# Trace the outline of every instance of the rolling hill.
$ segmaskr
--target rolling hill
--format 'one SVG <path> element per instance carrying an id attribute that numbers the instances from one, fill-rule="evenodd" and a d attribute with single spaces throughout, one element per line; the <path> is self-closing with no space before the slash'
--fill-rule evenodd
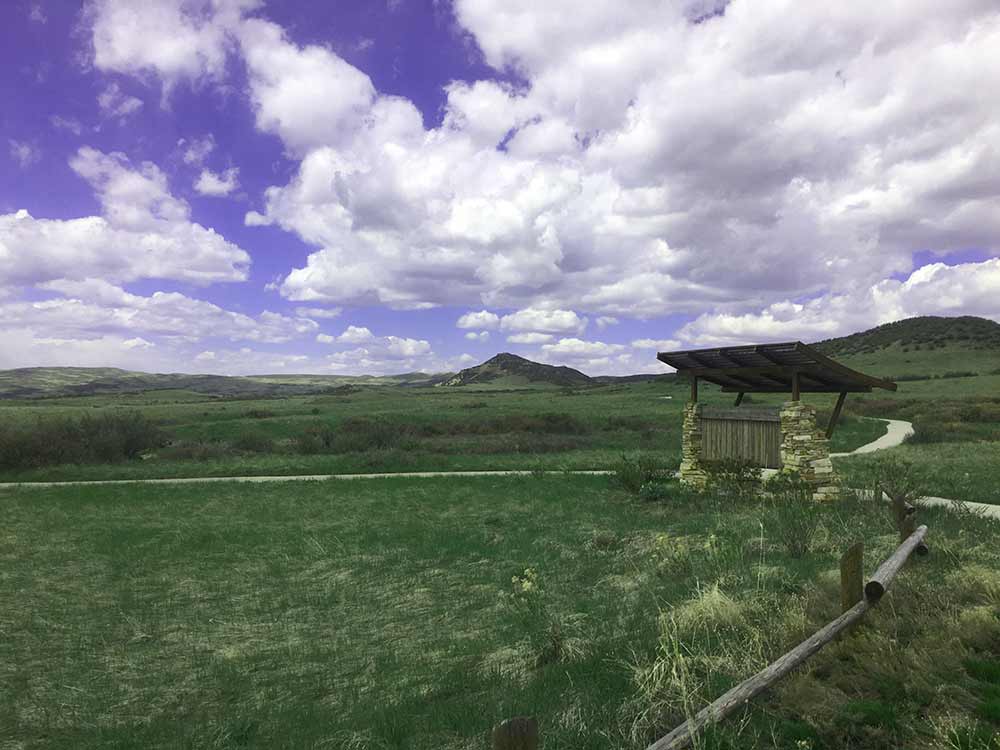
<path id="1" fill-rule="evenodd" d="M 971 316 L 953 317 L 922 316 L 902 320 L 843 337 L 817 342 L 814 346 L 822 352 L 860 371 L 893 379 L 908 380 L 947 375 L 1000 374 L 1000 324 L 991 320 Z"/>
<path id="2" fill-rule="evenodd" d="M 402 387 L 443 385 L 511 388 L 524 387 L 581 387 L 656 380 L 671 381 L 675 375 L 590 376 L 570 367 L 541 364 L 510 353 L 500 353 L 478 366 L 467 368 L 456 374 L 411 372 L 392 376 L 283 374 L 236 376 L 185 374 L 155 374 L 111 368 L 59 367 L 34 367 L 0 371 L 0 399 L 25 399 L 97 395 L 133 394 L 149 391 L 178 391 L 229 398 L 261 398 L 326 393 L 344 385 L 361 386 Z M 843 337 L 822 341 L 814 344 L 820 351 L 864 372 L 902 380 L 944 376 L 1000 374 L 1000 323 L 982 318 L 967 316 L 953 318 L 925 316 L 902 320 Z"/>
<path id="3" fill-rule="evenodd" d="M 839 356 L 873 353 L 893 347 L 915 351 L 943 349 L 952 345 L 973 350 L 1000 351 L 1000 323 L 982 318 L 969 316 L 953 317 L 922 316 L 889 323 L 865 331 L 834 339 L 818 342 L 815 346 L 826 355 Z"/>
<path id="4" fill-rule="evenodd" d="M 541 364 L 510 353 L 501 353 L 479 365 L 465 369 L 441 384 L 445 386 L 456 386 L 483 385 L 513 387 L 528 385 L 553 385 L 567 387 L 586 386 L 596 384 L 593 379 L 581 372 L 570 367 Z"/>
<path id="5" fill-rule="evenodd" d="M 452 374 L 432 375 L 424 373 L 408 373 L 394 376 L 286 375 L 232 376 L 176 373 L 168 374 L 155 374 L 111 368 L 37 367 L 0 371 L 0 399 L 19 399 L 127 394 L 151 391 L 186 391 L 206 395 L 233 398 L 253 398 L 287 396 L 323 393 L 345 385 L 401 386 L 434 385 Z"/>

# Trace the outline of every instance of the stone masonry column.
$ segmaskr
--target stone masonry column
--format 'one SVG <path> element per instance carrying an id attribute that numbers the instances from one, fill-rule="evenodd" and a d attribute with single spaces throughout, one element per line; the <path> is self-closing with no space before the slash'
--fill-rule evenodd
<path id="1" fill-rule="evenodd" d="M 702 404 L 695 402 L 689 402 L 685 405 L 682 430 L 682 459 L 679 472 L 680 480 L 684 483 L 700 489 L 704 489 L 707 479 L 707 474 L 702 465 L 702 435 L 700 418 L 702 409 Z"/>
<path id="2" fill-rule="evenodd" d="M 814 500 L 828 500 L 835 499 L 839 492 L 838 482 L 829 455 L 828 439 L 817 429 L 815 417 L 815 408 L 800 401 L 789 401 L 783 403 L 780 414 L 781 446 L 780 450 L 783 468 L 787 472 L 797 472 L 803 480 L 812 485 L 814 489 L 813 496 Z"/>

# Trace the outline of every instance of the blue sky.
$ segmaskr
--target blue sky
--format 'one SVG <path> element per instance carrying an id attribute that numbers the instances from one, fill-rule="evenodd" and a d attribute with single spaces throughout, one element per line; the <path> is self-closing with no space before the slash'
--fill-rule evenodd
<path id="1" fill-rule="evenodd" d="M 382 373 L 455 370 L 505 350 L 598 374 L 657 371 L 656 350 L 732 342 L 816 340 L 919 314 L 1000 316 L 1000 98 L 983 94 L 1000 89 L 1000 9 L 990 0 L 814 3 L 726 0 L 635 1 L 624 14 L 619 3 L 505 0 L 375 0 L 328 3 L 251 0 L 14 0 L 4 5 L 0 41 L 0 367 L 47 365 L 118 366 L 157 371 Z"/>

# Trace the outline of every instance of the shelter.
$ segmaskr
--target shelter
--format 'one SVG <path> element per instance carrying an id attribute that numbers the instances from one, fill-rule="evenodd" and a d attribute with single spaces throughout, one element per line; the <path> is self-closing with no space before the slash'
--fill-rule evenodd
<path id="1" fill-rule="evenodd" d="M 815 485 L 818 498 L 836 494 L 836 480 L 829 457 L 828 441 L 838 421 L 848 393 L 870 392 L 875 388 L 896 391 L 896 383 L 858 372 L 839 363 L 807 345 L 797 342 L 733 346 L 659 353 L 657 358 L 691 381 L 691 398 L 685 409 L 681 480 L 701 486 L 706 480 L 705 463 L 713 460 L 738 459 L 760 467 L 795 471 Z M 824 434 L 817 432 L 814 407 L 801 402 L 801 393 L 837 393 L 838 397 Z M 737 394 L 733 409 L 707 408 L 697 400 L 699 381 L 714 383 L 725 392 Z M 789 393 L 791 398 L 778 409 L 740 408 L 746 393 Z"/>

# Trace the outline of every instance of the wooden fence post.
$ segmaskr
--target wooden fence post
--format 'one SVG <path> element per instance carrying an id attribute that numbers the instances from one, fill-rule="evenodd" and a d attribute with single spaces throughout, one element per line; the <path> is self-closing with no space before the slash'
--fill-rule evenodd
<path id="1" fill-rule="evenodd" d="M 494 727 L 492 734 L 493 750 L 537 750 L 539 741 L 538 722 L 534 717 L 519 716 L 504 721 Z"/>
<path id="2" fill-rule="evenodd" d="M 841 612 L 847 612 L 864 597 L 863 585 L 863 542 L 858 542 L 848 549 L 842 557 L 840 562 L 841 584 Z"/>

